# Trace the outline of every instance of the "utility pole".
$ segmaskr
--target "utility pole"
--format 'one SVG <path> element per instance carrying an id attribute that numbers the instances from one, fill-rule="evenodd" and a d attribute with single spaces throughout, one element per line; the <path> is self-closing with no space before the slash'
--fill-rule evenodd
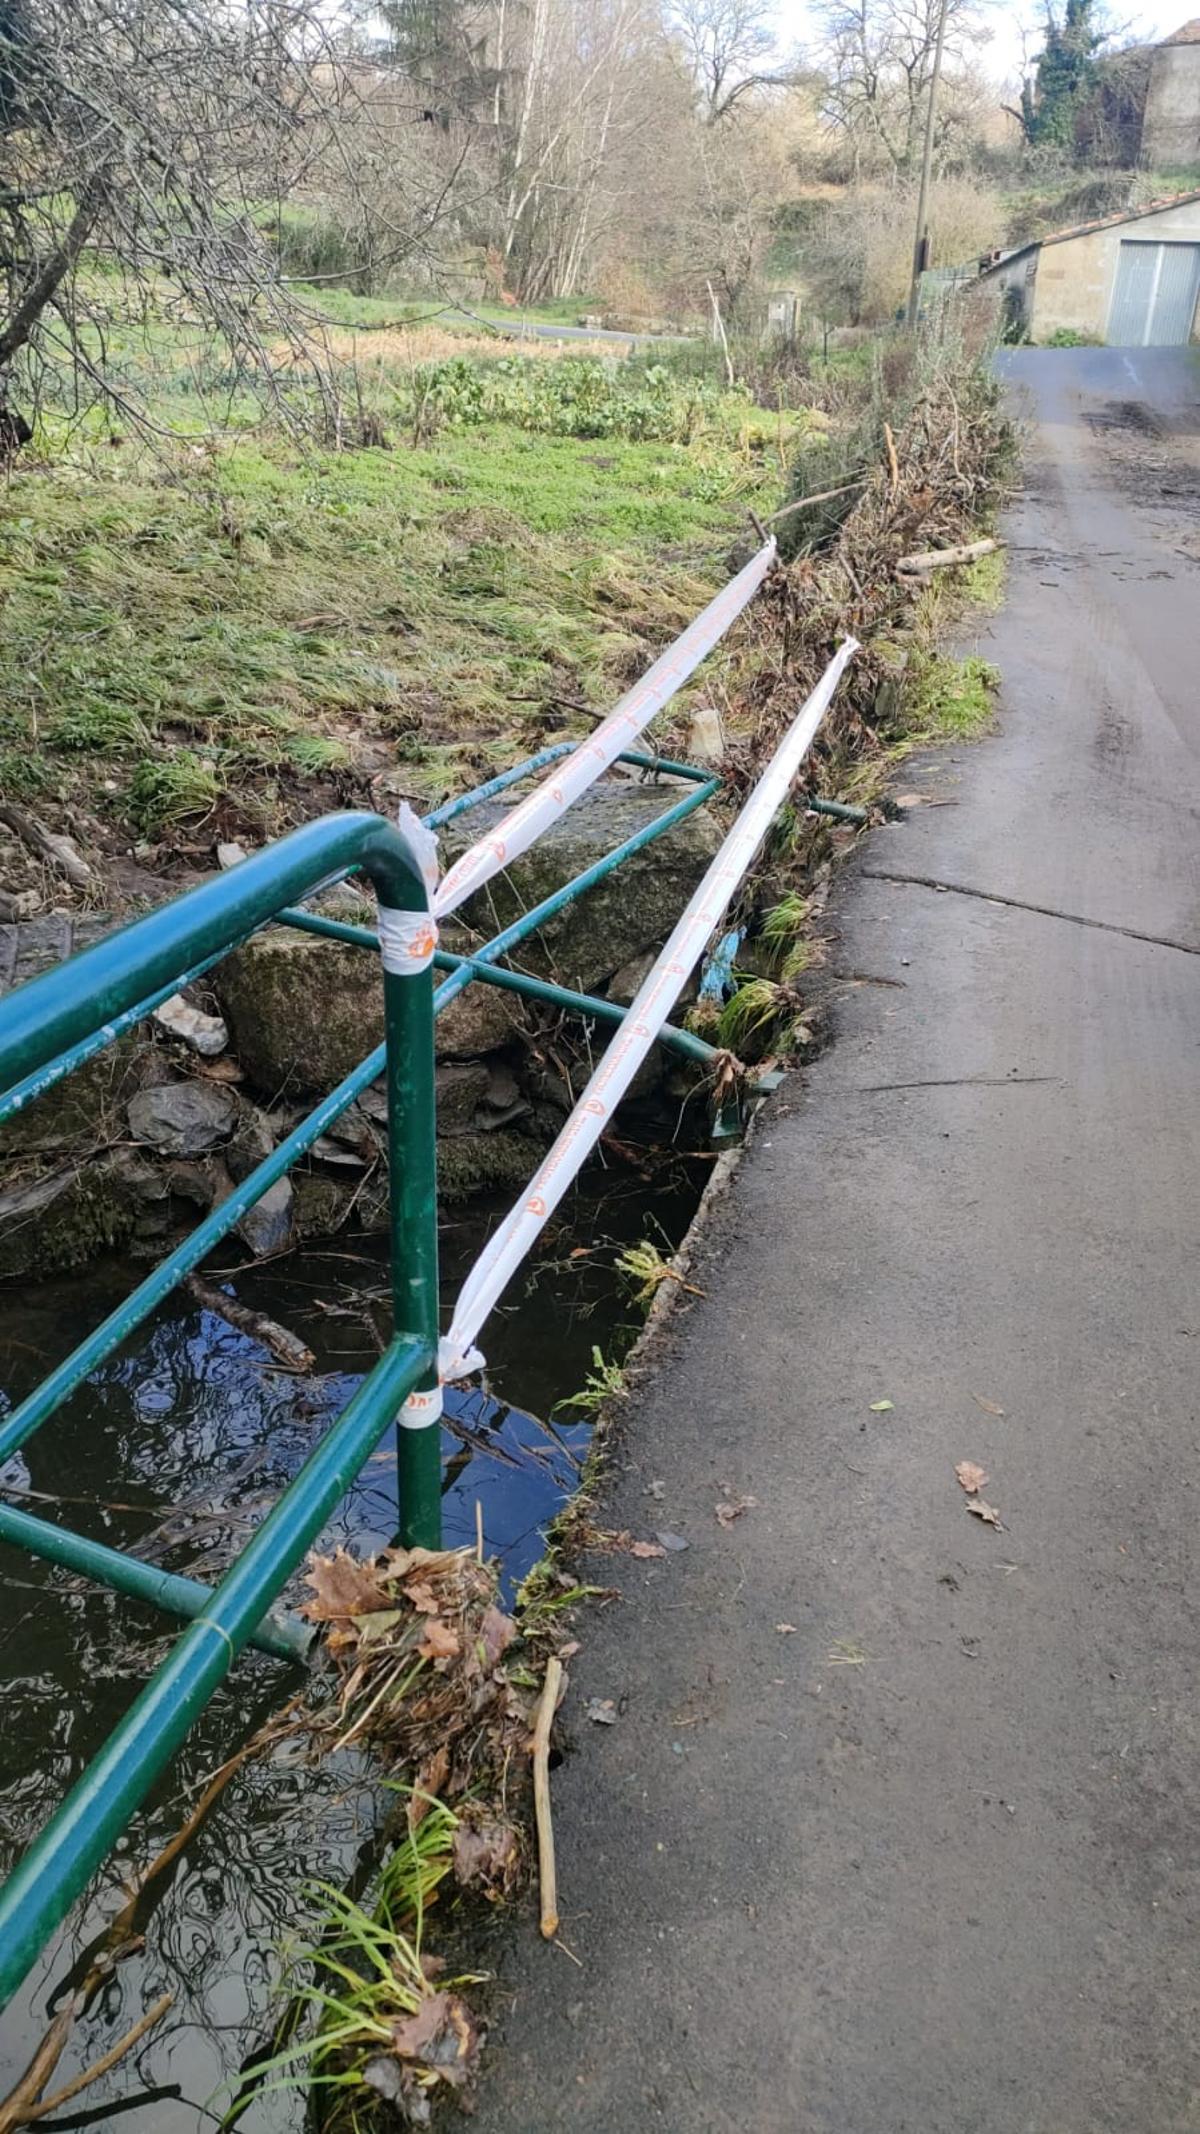
<path id="1" fill-rule="evenodd" d="M 914 243 L 912 273 L 906 321 L 911 328 L 916 324 L 921 276 L 928 254 L 928 198 L 931 179 L 936 112 L 949 0 L 941 0 L 930 85 Z"/>

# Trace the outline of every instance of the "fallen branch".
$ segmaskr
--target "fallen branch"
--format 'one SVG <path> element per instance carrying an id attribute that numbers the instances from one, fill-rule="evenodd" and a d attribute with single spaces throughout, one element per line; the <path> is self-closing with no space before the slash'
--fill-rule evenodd
<path id="1" fill-rule="evenodd" d="M 91 884 L 93 877 L 92 869 L 80 856 L 70 839 L 63 835 L 50 832 L 45 826 L 9 802 L 0 805 L 0 822 L 10 829 L 38 857 L 61 872 L 74 887 L 83 888 Z"/>
<path id="2" fill-rule="evenodd" d="M 801 510 L 836 498 L 866 486 L 866 478 L 862 477 L 852 482 L 798 499 L 779 509 L 768 518 L 765 523 L 768 527 Z"/>
<path id="3" fill-rule="evenodd" d="M 174 2004 L 174 1994 L 164 1992 L 120 2040 L 87 2069 L 61 2088 L 33 2105 L 19 2108 L 19 2116 L 5 2122 L 14 2127 L 31 2124 L 58 2110 L 107 2073 L 155 2026 Z"/>
<path id="4" fill-rule="evenodd" d="M 892 498 L 896 497 L 900 484 L 900 474 L 894 438 L 890 425 L 885 422 L 883 428 L 889 466 Z"/>
<path id="5" fill-rule="evenodd" d="M 540 1893 L 540 1927 L 543 1938 L 550 1940 L 556 1935 L 559 1923 L 556 1882 L 556 1868 L 549 1785 L 549 1756 L 550 1734 L 562 1683 L 562 1663 L 552 1655 L 547 1662 L 543 1691 L 539 1704 L 533 1739 L 533 1772 L 535 1816 L 538 1845 Z"/>
<path id="6" fill-rule="evenodd" d="M 73 1997 L 65 2002 L 53 2019 L 25 2070 L 7 2097 L 0 2101 L 0 2134 L 7 2134 L 26 2122 L 64 2050 L 79 2006 L 79 1998 Z"/>
<path id="7" fill-rule="evenodd" d="M 219 1316 L 235 1328 L 262 1343 L 283 1367 L 299 1373 L 311 1372 L 315 1361 L 313 1353 L 298 1337 L 266 1315 L 246 1307 L 195 1273 L 186 1282 L 187 1290 L 201 1306 Z"/>
<path id="8" fill-rule="evenodd" d="M 996 538 L 987 537 L 968 543 L 945 549 L 913 553 L 897 560 L 895 567 L 897 571 L 906 575 L 921 574 L 943 566 L 967 563 L 997 550 L 1003 545 Z"/>

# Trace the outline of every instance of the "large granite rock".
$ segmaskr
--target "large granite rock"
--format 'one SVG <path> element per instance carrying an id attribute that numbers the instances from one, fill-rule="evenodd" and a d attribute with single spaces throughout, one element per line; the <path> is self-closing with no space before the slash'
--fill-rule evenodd
<path id="1" fill-rule="evenodd" d="M 703 807 L 624 861 L 619 868 L 574 900 L 520 947 L 515 960 L 537 974 L 582 991 L 597 991 L 617 971 L 647 950 L 660 948 L 718 849 L 722 836 L 714 817 Z M 667 811 L 689 789 L 680 781 L 650 784 L 613 777 L 592 788 L 533 849 L 471 899 L 460 914 L 478 933 L 493 935 Z M 507 809 L 495 801 L 457 818 L 442 834 L 442 859 L 446 868 L 469 845 L 496 828 Z"/>
<path id="2" fill-rule="evenodd" d="M 279 927 L 256 936 L 219 966 L 213 977 L 223 1013 L 231 1026 L 236 1054 L 254 1088 L 265 1097 L 324 1095 L 342 1081 L 383 1039 L 382 985 L 378 957 L 366 951 Z M 439 1059 L 476 1058 L 513 1042 L 520 1032 L 520 1012 L 515 996 L 474 984 L 451 1002 L 436 1023 Z"/>

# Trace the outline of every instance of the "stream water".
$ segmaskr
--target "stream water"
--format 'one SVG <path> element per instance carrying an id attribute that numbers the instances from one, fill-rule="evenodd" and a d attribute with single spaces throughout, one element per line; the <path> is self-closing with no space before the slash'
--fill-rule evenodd
<path id="1" fill-rule="evenodd" d="M 301 1336 L 317 1357 L 311 1377 L 284 1374 L 260 1344 L 180 1294 L 27 1445 L 0 1480 L 14 1503 L 187 1574 L 211 1580 L 253 1529 L 373 1362 L 386 1312 L 387 1258 L 380 1242 L 346 1237 L 259 1268 L 206 1271 Z M 276 2005 L 283 1949 L 303 1926 L 305 1880 L 345 1881 L 377 1828 L 381 1795 L 371 1776 L 275 1758 L 243 1767 L 181 1856 L 145 1923 L 145 1948 L 122 1963 L 75 2035 L 52 2086 L 100 2056 L 163 1991 L 175 2004 L 146 2041 L 45 2126 L 78 2128 L 117 2119 L 159 2134 L 197 2134 L 220 2124 L 241 2066 L 262 2044 Z M 444 1437 L 446 1543 L 474 1543 L 478 1500 L 488 1552 L 500 1556 L 509 1592 L 542 1553 L 544 1527 L 572 1489 L 589 1439 L 588 1421 L 549 1411 L 585 1384 L 594 1348 L 619 1359 L 640 1319 L 614 1264 L 622 1245 L 650 1236 L 667 1252 L 686 1233 L 709 1167 L 706 1158 L 631 1148 L 591 1168 L 488 1328 L 489 1388 L 451 1394 Z M 0 1546 L 0 1870 L 8 1871 L 124 1711 L 170 1640 L 161 1616 Z M 87 1952 L 122 1902 L 122 1876 L 151 1859 L 185 1819 L 208 1775 L 297 1688 L 297 1672 L 256 1652 L 243 1655 L 116 1854 L 0 2020 L 0 2097 L 26 2065 L 68 1983 L 87 1971 Z M 0 1291 L 0 1411 L 17 1400 L 131 1288 L 143 1270 L 115 1260 L 29 1291 Z M 368 1550 L 395 1536 L 395 1449 L 386 1437 L 322 1539 Z M 446 1218 L 441 1242 L 446 1303 L 503 1207 L 477 1204 Z M 294 2090 L 258 2100 L 237 2123 L 251 2134 L 301 2129 L 305 2108 Z"/>

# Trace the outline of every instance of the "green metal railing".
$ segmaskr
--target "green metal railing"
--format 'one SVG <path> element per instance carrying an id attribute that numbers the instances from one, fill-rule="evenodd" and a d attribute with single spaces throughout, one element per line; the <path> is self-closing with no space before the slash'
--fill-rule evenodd
<path id="1" fill-rule="evenodd" d="M 294 1659 L 304 1648 L 304 1627 L 270 1613 L 285 1584 L 408 1396 L 437 1384 L 438 1307 L 432 967 L 409 974 L 383 973 L 385 1042 L 362 1086 L 383 1070 L 387 1087 L 393 1331 L 387 1350 L 218 1585 L 209 1591 L 5 1507 L 1 1538 L 193 1619 L 188 1628 L 12 1875 L 0 1896 L 0 1998 L 10 1994 L 103 1859 L 244 1646 L 251 1641 Z M 209 966 L 293 901 L 354 870 L 369 879 L 382 905 L 401 912 L 428 913 L 429 894 L 418 857 L 401 831 L 375 815 L 347 813 L 313 823 L 182 898 L 113 934 L 0 1002 L 0 1118 L 17 1109 L 145 1013 L 188 972 Z M 27 1440 L 91 1370 L 138 1326 L 158 1301 L 240 1216 L 227 1202 L 187 1241 L 8 1419 L 0 1432 L 0 1460 Z M 398 1432 L 403 1529 L 414 1539 L 437 1539 L 439 1497 L 423 1432 Z M 244 1204 L 265 1190 L 281 1152 L 276 1150 Z M 277 1176 L 296 1158 L 297 1146 L 277 1165 Z"/>
<path id="2" fill-rule="evenodd" d="M 643 847 L 666 834 L 718 791 L 718 779 L 687 765 L 628 750 L 620 761 L 691 785 L 653 820 L 468 955 L 434 950 L 422 837 L 566 756 L 597 753 L 566 742 L 553 745 L 406 828 L 367 813 L 344 813 L 310 824 L 0 1000 L 0 1121 L 20 1110 L 265 926 L 277 922 L 379 953 L 381 935 L 306 908 L 305 899 L 350 875 L 365 877 L 381 906 L 384 1041 L 304 1118 L 0 1424 L 0 1466 L 31 1438 L 381 1074 L 387 1093 L 392 1334 L 386 1350 L 215 1588 L 168 1572 L 0 1501 L 0 1541 L 185 1619 L 189 1625 L 0 1892 L 0 2003 L 15 1991 L 247 1643 L 285 1661 L 302 1661 L 312 1640 L 307 1627 L 276 1605 L 288 1581 L 388 1427 L 397 1423 L 398 1531 L 405 1545 L 441 1546 L 441 1472 L 434 1019 L 470 983 L 498 986 L 590 1021 L 621 1024 L 622 1007 L 507 967 L 499 961 Z M 642 726 L 745 604 L 773 551 L 764 550 L 651 669 L 636 714 L 618 705 L 608 732 Z M 652 1025 L 630 1024 L 644 1046 L 657 1039 L 711 1073 L 721 1056 L 696 1035 L 664 1022 L 660 1011 Z M 424 940 L 410 967 L 398 966 L 394 940 L 409 931 Z M 720 853 L 705 878 L 720 875 L 719 908 L 732 892 Z M 389 915 L 418 915 L 410 931 Z"/>
<path id="3" fill-rule="evenodd" d="M 239 1652 L 249 1642 L 281 1660 L 302 1661 L 313 1638 L 307 1626 L 275 1605 L 283 1587 L 406 1399 L 435 1390 L 438 1323 L 433 1020 L 472 981 L 497 986 L 592 1021 L 621 1022 L 620 1006 L 504 967 L 498 962 L 571 902 L 710 799 L 719 781 L 691 767 L 629 751 L 625 759 L 645 771 L 688 780 L 692 789 L 618 846 L 467 957 L 440 951 L 419 975 L 383 974 L 385 1038 L 0 1424 L 0 1465 L 18 1451 L 382 1073 L 387 1087 L 393 1335 L 388 1349 L 217 1587 L 174 1574 L 0 1502 L 0 1541 L 187 1620 L 191 1625 L 0 1892 L 0 2002 L 13 1991 L 170 1759 Z M 305 909 L 301 901 L 351 874 L 366 878 L 383 906 L 416 913 L 429 908 L 418 859 L 397 829 L 378 816 L 346 813 L 311 824 L 0 1000 L 0 1121 L 28 1105 L 268 923 L 282 923 L 379 952 L 379 935 Z M 441 1432 L 435 1419 L 428 1427 L 397 1429 L 400 1539 L 408 1545 L 441 1545 Z M 434 812 L 431 829 L 506 791 L 570 750 L 559 743 Z M 663 1040 L 703 1069 L 712 1067 L 716 1051 L 688 1032 L 670 1027 Z"/>

